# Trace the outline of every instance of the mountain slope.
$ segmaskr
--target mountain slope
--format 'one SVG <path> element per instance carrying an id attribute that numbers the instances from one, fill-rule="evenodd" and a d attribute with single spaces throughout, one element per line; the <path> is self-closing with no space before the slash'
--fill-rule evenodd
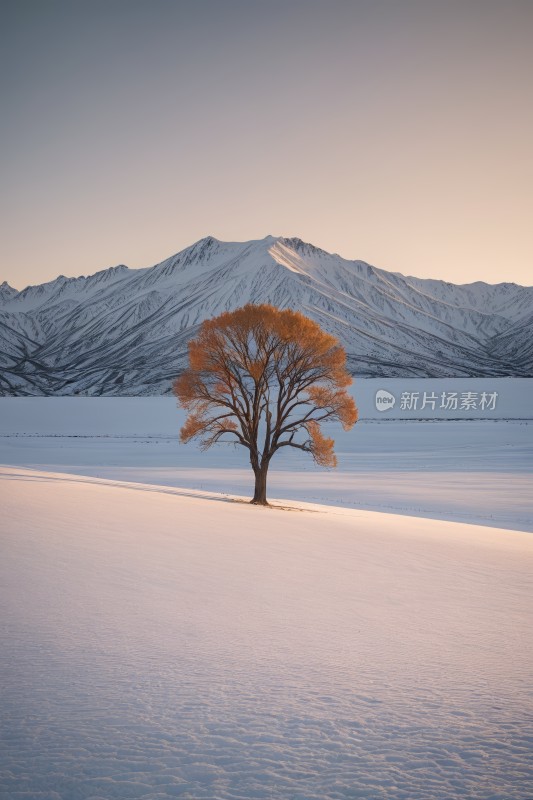
<path id="1" fill-rule="evenodd" d="M 268 237 L 258 241 L 225 244 L 209 236 L 152 268 L 132 270 L 122 265 L 82 278 L 59 277 L 53 281 L 18 292 L 4 283 L 0 287 L 0 394 L 155 394 L 165 392 L 186 362 L 187 342 L 203 320 L 249 302 L 265 302 L 302 311 L 339 338 L 347 351 L 350 370 L 358 376 L 527 376 L 533 374 L 533 288 L 510 284 L 490 285 L 481 283 L 459 286 L 439 281 L 410 278 L 380 270 L 360 261 L 349 261 L 296 239 Z"/>

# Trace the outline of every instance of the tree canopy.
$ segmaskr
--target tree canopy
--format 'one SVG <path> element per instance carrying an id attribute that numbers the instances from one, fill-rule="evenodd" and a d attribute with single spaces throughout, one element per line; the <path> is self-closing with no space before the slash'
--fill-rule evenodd
<path id="1" fill-rule="evenodd" d="M 340 421 L 346 431 L 358 421 L 355 401 L 345 390 L 353 381 L 346 369 L 346 353 L 336 338 L 322 330 L 319 325 L 299 312 L 279 309 L 273 306 L 249 304 L 232 312 L 226 312 L 201 324 L 197 337 L 189 342 L 189 366 L 175 382 L 174 391 L 180 403 L 190 414 L 180 432 L 180 440 L 184 443 L 197 438 L 203 450 L 220 441 L 231 441 L 248 449 L 251 466 L 255 475 L 255 491 L 252 503 L 266 504 L 266 477 L 271 458 L 283 447 L 293 447 L 309 453 L 317 464 L 328 467 L 336 466 L 333 439 L 323 436 L 320 423 L 329 420 Z"/>

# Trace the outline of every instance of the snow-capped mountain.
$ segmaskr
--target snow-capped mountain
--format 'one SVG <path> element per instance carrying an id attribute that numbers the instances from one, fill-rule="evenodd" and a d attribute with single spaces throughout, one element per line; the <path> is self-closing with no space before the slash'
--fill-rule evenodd
<path id="1" fill-rule="evenodd" d="M 221 242 L 209 236 L 152 268 L 130 269 L 123 265 L 78 278 L 59 277 L 53 281 L 18 292 L 6 283 L 0 284 L 0 394 L 157 394 L 169 392 L 172 380 L 186 365 L 187 343 L 203 320 L 250 302 L 268 302 L 280 307 L 300 310 L 340 339 L 347 352 L 350 371 L 357 376 L 533 376 L 533 288 L 506 283 L 492 286 L 481 282 L 461 286 L 434 280 L 412 278 L 378 269 L 362 261 L 350 261 L 293 238 L 269 238 L 241 243 Z"/>

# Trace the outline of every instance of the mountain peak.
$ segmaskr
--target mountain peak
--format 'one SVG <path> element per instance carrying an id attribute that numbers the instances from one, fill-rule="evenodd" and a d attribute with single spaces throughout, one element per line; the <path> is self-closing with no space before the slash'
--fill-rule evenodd
<path id="1" fill-rule="evenodd" d="M 195 249 L 208 250 L 217 246 L 222 243 L 217 239 L 211 235 L 209 235 L 199 240 L 195 243 L 188 249 Z"/>
<path id="2" fill-rule="evenodd" d="M 0 287 L 1 316 L 9 312 L 8 325 L 0 326 L 0 350 L 3 360 L 0 372 L 0 393 L 52 394 L 56 393 L 145 394 L 169 392 L 172 379 L 186 367 L 187 343 L 204 320 L 249 303 L 266 303 L 302 311 L 335 337 L 345 346 L 350 371 L 360 376 L 532 376 L 531 338 L 533 287 L 491 286 L 480 283 L 462 287 L 438 281 L 410 279 L 328 253 L 297 237 L 269 237 L 241 242 L 223 242 L 209 235 L 152 268 L 134 270 L 121 265 L 83 277 L 66 279 L 63 275 L 50 283 L 15 291 L 5 281 Z"/>
<path id="3" fill-rule="evenodd" d="M 0 299 L 5 301 L 9 300 L 13 297 L 18 294 L 18 290 L 10 286 L 7 281 L 3 281 L 0 285 Z"/>
<path id="4" fill-rule="evenodd" d="M 201 259 L 207 257 L 214 252 L 216 252 L 222 243 L 213 236 L 209 235 L 199 240 L 181 252 L 182 253 L 187 253 L 187 258 L 192 259 Z"/>
<path id="5" fill-rule="evenodd" d="M 297 237 L 285 238 L 287 237 L 280 237 L 278 241 L 294 250 L 300 254 L 305 255 L 328 255 L 326 251 L 310 243 L 305 242 L 301 239 Z"/>

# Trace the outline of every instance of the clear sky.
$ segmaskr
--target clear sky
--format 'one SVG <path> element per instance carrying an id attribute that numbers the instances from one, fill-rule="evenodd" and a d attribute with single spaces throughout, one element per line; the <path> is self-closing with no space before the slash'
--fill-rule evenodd
<path id="1" fill-rule="evenodd" d="M 1 165 L 2 184 L 0 277 L 18 288 L 64 275 L 86 274 L 112 265 L 149 266 L 209 234 L 223 240 L 247 240 L 272 235 L 296 236 L 349 258 L 360 258 L 385 269 L 462 283 L 473 281 L 533 283 L 533 0 L 137 0 L 0 0 Z"/>

